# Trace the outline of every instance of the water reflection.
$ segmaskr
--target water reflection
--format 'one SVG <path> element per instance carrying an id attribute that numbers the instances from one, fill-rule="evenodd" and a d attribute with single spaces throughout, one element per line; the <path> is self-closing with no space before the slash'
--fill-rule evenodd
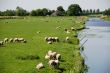
<path id="1" fill-rule="evenodd" d="M 87 73 L 110 73 L 110 55 L 109 57 L 110 53 L 110 29 L 109 25 L 110 27 L 110 21 L 109 23 L 105 21 L 95 18 L 96 19 L 89 19 L 89 20 L 86 24 L 89 29 L 85 29 L 80 32 L 79 35 L 80 35 L 79 38 L 82 38 L 84 36 L 86 37 L 79 43 L 83 44 L 84 41 L 88 39 L 88 41 L 84 44 L 84 48 L 85 48 L 83 52 L 82 53 L 85 58 L 85 62 L 89 68 Z"/>

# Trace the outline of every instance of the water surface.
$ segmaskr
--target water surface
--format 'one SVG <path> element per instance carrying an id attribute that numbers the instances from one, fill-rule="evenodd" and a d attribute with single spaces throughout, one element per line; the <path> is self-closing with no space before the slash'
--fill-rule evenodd
<path id="1" fill-rule="evenodd" d="M 102 19 L 95 18 L 91 18 L 86 24 L 86 28 L 89 28 L 87 29 L 82 30 L 79 34 L 80 35 L 79 37 L 80 39 L 85 36 L 85 38 L 79 43 L 83 44 L 86 39 L 87 41 L 84 45 L 84 51 L 82 53 L 83 57 L 84 55 L 86 65 L 89 67 L 88 72 L 86 73 L 110 73 L 110 22 L 101 20 Z"/>

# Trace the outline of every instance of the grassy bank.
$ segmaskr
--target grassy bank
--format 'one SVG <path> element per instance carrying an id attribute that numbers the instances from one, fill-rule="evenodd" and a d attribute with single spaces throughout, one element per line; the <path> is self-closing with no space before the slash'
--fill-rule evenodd
<path id="1" fill-rule="evenodd" d="M 67 73 L 82 73 L 84 69 L 83 61 L 84 63 L 84 61 L 79 52 L 80 52 L 79 48 L 80 48 L 78 41 L 77 34 L 75 31 L 73 31 L 68 34 L 64 31 L 65 28 L 69 29 L 70 28 L 73 26 L 76 30 L 84 28 L 84 21 L 87 19 L 84 17 L 26 17 L 23 19 L 0 19 L 0 40 L 2 40 L 5 38 L 9 38 L 22 37 L 26 39 L 27 41 L 27 43 L 7 43 L 2 46 L 0 46 L 0 73 L 56 73 L 60 72 Z M 60 63 L 59 69 L 57 69 L 57 70 L 48 66 L 48 61 L 44 59 L 45 55 L 49 49 L 57 52 L 61 54 L 62 57 Z M 48 44 L 44 41 L 44 37 L 48 36 L 47 37 L 51 36 L 55 36 L 59 37 L 60 41 L 61 42 L 56 43 Z M 36 66 L 39 62 L 41 62 L 44 64 L 45 68 L 43 68 L 39 71 L 35 68 Z M 71 39 L 71 42 L 73 43 L 63 42 L 68 35 Z M 56 27 L 59 27 L 60 25 L 60 28 L 56 29 Z"/>

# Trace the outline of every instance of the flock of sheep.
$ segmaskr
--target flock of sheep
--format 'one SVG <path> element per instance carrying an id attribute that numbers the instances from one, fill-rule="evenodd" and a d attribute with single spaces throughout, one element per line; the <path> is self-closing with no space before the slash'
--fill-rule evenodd
<path id="1" fill-rule="evenodd" d="M 9 42 L 10 43 L 17 42 L 24 43 L 28 42 L 23 38 L 4 38 L 3 41 L 0 41 L 0 45 L 4 45 L 4 44 Z"/>
<path id="2" fill-rule="evenodd" d="M 50 50 L 49 50 L 45 56 L 45 59 L 50 61 L 48 61 L 49 66 L 51 66 L 55 68 L 56 69 L 60 68 L 59 67 L 60 61 L 59 61 L 61 58 L 61 54 L 56 53 L 58 52 L 54 52 Z M 59 37 L 45 37 L 44 39 L 48 44 L 52 44 L 54 42 L 59 42 L 59 40 L 60 42 Z M 38 70 L 44 67 L 43 63 L 42 62 L 38 64 L 37 63 L 36 67 Z M 75 30 L 72 26 L 71 29 L 65 29 L 66 32 L 69 32 Z M 70 37 L 67 36 L 65 39 L 65 41 L 70 41 Z M 57 27 L 55 28 L 57 29 L 62 28 L 59 26 Z"/>
<path id="3" fill-rule="evenodd" d="M 61 58 L 61 54 L 56 53 L 58 52 L 54 52 L 50 50 L 49 50 L 45 56 L 45 59 L 50 61 L 48 61 L 49 66 L 51 66 L 55 68 L 56 69 L 60 68 L 59 67 L 60 62 L 59 61 Z M 44 67 L 43 63 L 40 63 L 36 65 L 36 67 L 38 70 Z"/>

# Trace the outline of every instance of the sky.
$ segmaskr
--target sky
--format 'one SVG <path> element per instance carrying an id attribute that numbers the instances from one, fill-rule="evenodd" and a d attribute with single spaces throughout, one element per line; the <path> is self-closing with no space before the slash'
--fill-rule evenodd
<path id="1" fill-rule="evenodd" d="M 43 8 L 47 8 L 53 10 L 54 9 L 55 11 L 58 6 L 63 6 L 63 7 L 66 11 L 68 7 L 70 4 L 79 4 L 82 9 L 100 9 L 102 11 L 106 9 L 110 8 L 110 0 L 0 0 L 0 11 L 5 11 L 7 9 L 11 9 L 15 10 L 17 6 L 21 7 L 29 11 L 31 11 L 33 9 Z"/>

